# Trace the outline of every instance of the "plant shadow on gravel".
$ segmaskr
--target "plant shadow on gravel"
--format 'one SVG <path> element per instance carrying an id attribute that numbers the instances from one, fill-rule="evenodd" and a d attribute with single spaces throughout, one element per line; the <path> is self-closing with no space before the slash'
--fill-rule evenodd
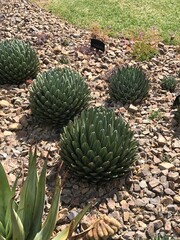
<path id="1" fill-rule="evenodd" d="M 56 141 L 59 141 L 60 137 L 60 133 L 62 132 L 62 128 L 59 128 L 55 127 L 45 124 L 37 122 L 37 120 L 32 115 L 28 115 L 27 117 L 26 115 L 26 123 L 20 131 L 19 129 L 16 133 L 17 140 L 18 139 L 19 139 L 31 145 L 36 144 L 37 144 L 42 141 L 46 141 L 49 143 Z"/>
<path id="2" fill-rule="evenodd" d="M 116 202 L 120 202 L 124 197 L 123 192 L 129 192 L 131 185 L 131 171 L 122 177 L 108 182 L 98 183 L 97 184 L 88 182 L 81 179 L 75 176 L 70 172 L 68 172 L 65 166 L 62 166 L 59 174 L 62 178 L 61 204 L 62 208 L 66 208 L 73 209 L 74 207 L 79 208 L 84 207 L 87 202 L 93 202 L 97 208 L 103 213 L 108 213 L 105 211 L 113 212 L 113 209 L 108 208 L 106 210 L 104 205 L 108 203 L 108 199 L 112 199 Z M 58 172 L 58 169 L 61 164 L 61 162 L 53 167 L 47 178 L 47 184 L 50 191 L 55 183 L 56 176 Z"/>

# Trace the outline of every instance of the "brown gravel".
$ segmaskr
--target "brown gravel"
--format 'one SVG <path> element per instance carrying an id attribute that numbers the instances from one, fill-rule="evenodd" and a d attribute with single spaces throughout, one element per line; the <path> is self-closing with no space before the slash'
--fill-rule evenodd
<path id="1" fill-rule="evenodd" d="M 172 93 L 161 90 L 160 81 L 164 76 L 171 75 L 176 76 L 180 68 L 180 55 L 174 46 L 168 46 L 160 43 L 160 54 L 148 62 L 139 63 L 132 59 L 127 41 L 120 39 L 109 38 L 106 42 L 106 51 L 101 54 L 90 49 L 89 44 L 91 33 L 87 31 L 72 26 L 25 0 L 0 1 L 0 39 L 19 38 L 29 42 L 37 51 L 41 64 L 41 71 L 54 67 L 68 66 L 78 71 L 86 78 L 91 90 L 92 100 L 91 104 L 95 106 L 105 106 L 113 109 L 116 113 L 121 115 L 135 133 L 135 138 L 140 142 L 138 160 L 130 176 L 105 185 L 97 186 L 80 182 L 69 174 L 62 190 L 62 208 L 67 209 L 64 216 L 58 221 L 57 230 L 62 229 L 89 200 L 96 200 L 98 203 L 91 213 L 96 214 L 100 212 L 116 218 L 122 223 L 122 227 L 112 239 L 140 239 L 165 233 L 172 236 L 176 239 L 180 239 L 180 178 L 179 174 L 180 166 L 180 129 L 173 118 L 174 113 L 171 109 L 174 98 L 180 89 L 176 88 L 176 93 Z M 9 175 L 9 180 L 13 182 L 22 165 L 27 169 L 27 158 L 29 149 L 32 144 L 37 144 L 39 156 L 43 159 L 50 150 L 48 165 L 48 185 L 50 192 L 53 186 L 59 160 L 59 131 L 38 125 L 30 114 L 28 98 L 28 84 L 23 84 L 19 86 L 6 85 L 0 86 L 0 159 Z M 116 104 L 109 100 L 107 88 L 107 78 L 116 66 L 121 64 L 136 65 L 141 66 L 151 79 L 151 87 L 148 97 L 142 104 L 137 106 Z M 152 120 L 148 119 L 153 111 L 159 111 L 159 117 Z M 62 64 L 65 58 L 68 64 Z"/>

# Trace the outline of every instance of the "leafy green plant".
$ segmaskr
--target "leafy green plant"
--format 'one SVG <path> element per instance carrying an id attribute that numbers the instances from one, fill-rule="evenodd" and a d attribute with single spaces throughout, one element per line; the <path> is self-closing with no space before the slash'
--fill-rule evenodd
<path id="1" fill-rule="evenodd" d="M 63 64 L 68 64 L 68 60 L 67 56 L 63 55 L 61 55 L 60 59 L 59 57 L 59 62 Z"/>
<path id="2" fill-rule="evenodd" d="M 66 68 L 60 69 L 61 68 L 56 68 L 43 73 L 38 75 L 36 80 L 33 83 L 30 90 L 30 105 L 32 112 L 37 119 L 43 122 L 54 124 L 61 126 L 65 125 L 65 124 L 77 114 L 87 107 L 90 96 L 88 87 L 81 75 L 74 71 L 70 69 Z"/>
<path id="3" fill-rule="evenodd" d="M 138 41 L 137 43 L 136 41 L 132 47 L 132 56 L 138 61 L 147 61 L 154 57 L 158 52 L 155 46 L 147 42 L 143 41 Z"/>
<path id="4" fill-rule="evenodd" d="M 11 40 L 4 40 L 0 42 L 0 84 L 4 84 L 8 83 L 17 84 L 24 82 L 25 80 L 35 78 L 39 69 L 39 61 L 35 51 L 27 44 L 23 41 L 15 39 Z"/>
<path id="5" fill-rule="evenodd" d="M 151 240 L 174 240 L 174 238 L 170 236 L 170 237 L 166 235 L 165 234 L 162 238 L 159 234 L 157 237 L 151 238 Z"/>
<path id="6" fill-rule="evenodd" d="M 58 177 L 57 180 L 50 210 L 45 221 L 42 226 L 43 208 L 44 210 L 45 193 L 46 171 L 46 161 L 38 178 L 36 163 L 37 154 L 35 149 L 34 153 L 30 150 L 29 159 L 29 168 L 27 177 L 22 187 L 20 194 L 20 198 L 17 202 L 15 198 L 17 179 L 11 189 L 5 171 L 0 161 L 0 165 L 0 232 L 0 240 L 49 240 L 53 231 L 55 227 L 57 214 L 59 209 L 60 187 L 60 182 Z M 57 234 L 57 236 L 52 240 L 66 240 L 70 238 L 77 225 L 90 207 L 89 203 L 64 230 Z"/>
<path id="7" fill-rule="evenodd" d="M 68 46 L 70 44 L 69 40 L 65 39 L 62 39 L 61 41 L 61 45 L 64 46 Z"/>
<path id="8" fill-rule="evenodd" d="M 85 110 L 81 113 L 80 117 L 76 117 L 73 122 L 71 120 L 61 135 L 60 145 L 61 149 L 60 153 L 61 157 L 68 169 L 69 169 L 77 176 L 92 182 L 96 182 L 109 181 L 110 179 L 119 178 L 129 171 L 131 166 L 135 160 L 136 155 L 137 143 L 133 138 L 133 132 L 130 131 L 128 125 L 124 123 L 121 117 L 116 118 L 114 112 L 108 109 L 102 108 L 92 108 Z"/>
<path id="9" fill-rule="evenodd" d="M 154 119 L 158 120 L 162 119 L 163 115 L 161 111 L 159 110 L 154 111 L 154 110 L 150 112 L 149 117 L 150 120 L 156 120 Z"/>
<path id="10" fill-rule="evenodd" d="M 162 89 L 172 92 L 175 90 L 177 83 L 177 81 L 175 77 L 171 76 L 167 76 L 163 78 L 161 82 L 161 85 Z"/>
<path id="11" fill-rule="evenodd" d="M 124 104 L 129 103 L 136 104 L 141 102 L 143 98 L 147 95 L 149 87 L 149 81 L 146 75 L 141 69 L 137 67 L 136 67 L 127 66 L 120 68 L 114 73 L 112 75 L 109 79 L 109 93 L 111 98 L 116 101 L 120 101 Z"/>

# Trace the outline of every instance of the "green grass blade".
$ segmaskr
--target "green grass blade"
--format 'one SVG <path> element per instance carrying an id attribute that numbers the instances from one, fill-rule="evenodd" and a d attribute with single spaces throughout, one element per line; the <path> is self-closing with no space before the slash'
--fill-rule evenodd
<path id="1" fill-rule="evenodd" d="M 54 196 L 53 198 L 51 207 L 45 222 L 40 232 L 35 236 L 34 240 L 49 240 L 50 237 L 55 227 L 57 215 L 59 207 L 60 191 L 60 182 L 58 177 L 56 184 Z"/>
<path id="2" fill-rule="evenodd" d="M 25 237 L 27 237 L 30 231 L 31 226 L 33 221 L 33 214 L 35 206 L 35 203 L 37 191 L 37 183 L 38 179 L 36 165 L 36 159 L 37 155 L 36 154 L 36 149 L 34 152 L 30 151 L 29 160 L 29 170 L 28 175 L 23 185 L 22 190 L 20 194 L 20 200 L 18 208 L 17 213 L 21 220 L 24 227 Z"/>
<path id="3" fill-rule="evenodd" d="M 7 240 L 11 240 L 12 238 L 12 233 L 13 235 L 12 228 L 11 213 L 11 204 L 9 201 L 9 206 L 7 208 L 5 219 L 6 227 L 5 225 L 6 230 L 5 228 L 6 235 L 5 233 L 6 239 Z M 12 193 L 13 197 L 15 194 L 17 184 L 18 178 L 18 177 L 17 177 L 13 185 L 12 189 Z M 13 203 L 12 202 L 14 210 L 17 210 L 17 204 L 14 200 Z"/>
<path id="4" fill-rule="evenodd" d="M 9 202 L 6 213 L 5 220 L 6 224 L 5 228 L 6 226 L 5 232 L 6 230 L 6 238 L 7 240 L 12 239 L 12 232 L 13 234 L 12 229 L 12 225 L 11 210 L 11 204 L 14 204 L 14 200 L 11 200 L 12 202 L 13 203 Z"/>
<path id="5" fill-rule="evenodd" d="M 11 201 L 11 219 L 13 223 L 12 226 L 13 233 L 13 237 L 12 240 L 25 240 L 24 231 L 23 225 L 18 215 L 14 209 L 13 208 L 13 198 Z"/>
<path id="6" fill-rule="evenodd" d="M 91 206 L 90 202 L 85 208 L 81 211 L 65 229 L 58 233 L 56 237 L 52 239 L 55 240 L 64 240 L 69 239 L 72 235 L 72 234 L 76 228 L 77 226 L 78 225 L 85 214 L 90 208 Z"/>
<path id="7" fill-rule="evenodd" d="M 8 240 L 6 239 L 2 236 L 0 234 L 0 240 Z"/>
<path id="8" fill-rule="evenodd" d="M 5 230 L 3 225 L 1 221 L 0 222 L 0 234 L 1 236 L 5 236 Z"/>
<path id="9" fill-rule="evenodd" d="M 0 220 L 4 226 L 5 224 L 5 217 L 7 208 L 11 198 L 12 198 L 12 194 L 7 177 L 3 167 L 0 161 Z"/>
<path id="10" fill-rule="evenodd" d="M 14 197 L 16 189 L 17 185 L 17 182 L 19 178 L 19 177 L 20 176 L 16 177 L 16 179 L 14 183 L 12 189 L 12 193 Z"/>
<path id="11" fill-rule="evenodd" d="M 43 211 L 44 207 L 45 195 L 45 190 L 46 178 L 47 160 L 44 164 L 43 168 L 41 172 L 41 174 L 39 178 L 38 187 L 36 197 L 36 199 L 34 211 L 33 220 L 30 232 L 29 233 L 29 237 L 28 235 L 27 240 L 33 240 L 36 234 L 41 230 L 42 220 Z"/>

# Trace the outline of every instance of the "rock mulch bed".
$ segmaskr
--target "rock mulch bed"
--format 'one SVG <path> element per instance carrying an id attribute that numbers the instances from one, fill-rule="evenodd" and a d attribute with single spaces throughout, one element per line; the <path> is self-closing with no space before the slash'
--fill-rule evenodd
<path id="1" fill-rule="evenodd" d="M 128 122 L 135 134 L 135 138 L 139 141 L 139 148 L 138 159 L 130 176 L 105 185 L 97 186 L 81 182 L 68 174 L 63 186 L 61 200 L 64 211 L 59 217 L 57 231 L 64 227 L 88 201 L 93 200 L 98 201 L 91 213 L 95 214 L 101 212 L 120 220 L 122 227 L 112 239 L 142 239 L 164 233 L 180 240 L 180 129 L 173 118 L 174 114 L 171 108 L 176 93 L 171 93 L 161 90 L 160 81 L 164 76 L 171 75 L 176 76 L 180 68 L 180 55 L 174 46 L 169 46 L 159 43 L 160 54 L 148 62 L 138 63 L 131 58 L 129 45 L 126 40 L 109 38 L 106 43 L 106 51 L 102 54 L 89 49 L 89 41 L 91 33 L 72 26 L 25 0 L 11 0 L 9 1 L 1 1 L 0 22 L 0 39 L 9 38 L 19 38 L 28 42 L 36 48 L 41 64 L 41 71 L 54 67 L 68 66 L 78 71 L 86 78 L 91 90 L 92 98 L 91 105 L 98 106 L 105 106 L 113 109 L 118 114 L 122 115 L 123 119 Z M 12 183 L 22 166 L 27 172 L 28 154 L 31 145 L 37 144 L 40 159 L 44 159 L 49 151 L 48 164 L 48 174 L 47 178 L 48 186 L 51 193 L 59 162 L 59 131 L 39 125 L 30 114 L 28 98 L 28 83 L 18 86 L 0 85 L 0 159 L 9 175 L 9 179 Z M 124 64 L 141 66 L 151 79 L 151 88 L 147 98 L 140 106 L 123 106 L 110 101 L 107 88 L 107 78 L 116 66 Z M 149 118 L 154 110 L 159 115 L 152 120 Z M 47 200 L 47 210 L 49 205 Z"/>

